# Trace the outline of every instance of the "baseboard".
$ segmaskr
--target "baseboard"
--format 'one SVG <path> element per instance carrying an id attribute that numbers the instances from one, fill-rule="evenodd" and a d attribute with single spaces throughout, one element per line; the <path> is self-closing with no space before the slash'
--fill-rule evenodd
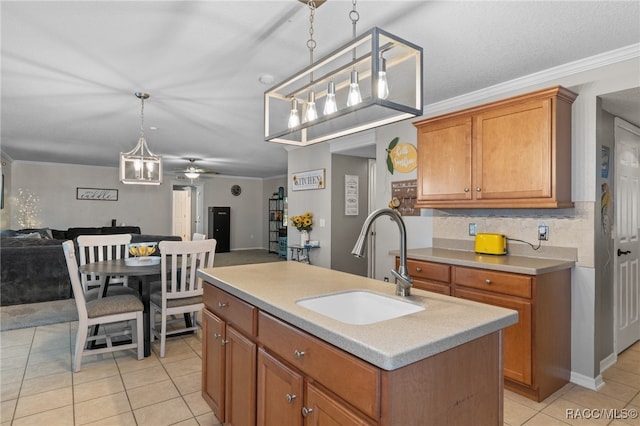
<path id="1" fill-rule="evenodd" d="M 604 386 L 604 382 L 601 375 L 594 378 L 583 375 L 575 372 L 571 372 L 570 378 L 570 382 L 586 388 L 592 390 L 596 391 Z"/>
<path id="2" fill-rule="evenodd" d="M 601 359 L 600 366 L 600 372 L 601 374 L 616 363 L 617 361 L 617 354 L 614 352 L 609 355 L 602 360 Z"/>

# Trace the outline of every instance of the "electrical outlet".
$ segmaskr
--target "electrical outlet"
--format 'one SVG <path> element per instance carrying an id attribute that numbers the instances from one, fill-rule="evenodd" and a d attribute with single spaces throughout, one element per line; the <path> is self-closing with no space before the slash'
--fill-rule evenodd
<path id="1" fill-rule="evenodd" d="M 543 240 L 547 241 L 549 238 L 549 227 L 543 223 L 542 223 L 538 225 L 538 240 Z"/>
<path id="2" fill-rule="evenodd" d="M 476 223 L 469 223 L 469 236 L 475 236 L 476 234 Z"/>

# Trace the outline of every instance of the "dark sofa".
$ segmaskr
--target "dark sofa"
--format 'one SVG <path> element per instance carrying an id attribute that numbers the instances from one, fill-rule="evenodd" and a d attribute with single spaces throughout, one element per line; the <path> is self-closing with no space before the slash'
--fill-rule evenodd
<path id="1" fill-rule="evenodd" d="M 140 227 L 99 227 L 95 228 L 70 228 L 66 231 L 34 230 L 26 230 L 11 232 L 3 231 L 0 237 L 0 305 L 4 306 L 67 299 L 72 297 L 72 293 L 66 263 L 62 249 L 62 242 L 69 239 L 74 240 L 79 235 L 90 235 L 132 233 L 132 242 L 158 242 L 164 240 L 180 241 L 181 237 L 140 234 Z M 15 237 L 21 234 L 33 234 L 27 237 Z M 41 237 L 35 237 L 34 233 L 38 233 Z M 51 238 L 54 234 L 56 238 Z"/>

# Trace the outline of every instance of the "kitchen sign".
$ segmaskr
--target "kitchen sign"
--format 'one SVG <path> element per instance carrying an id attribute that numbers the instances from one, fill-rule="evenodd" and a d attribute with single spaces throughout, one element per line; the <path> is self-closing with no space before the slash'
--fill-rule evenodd
<path id="1" fill-rule="evenodd" d="M 292 191 L 306 190 L 325 189 L 325 169 L 320 169 L 316 170 L 294 173 L 292 176 Z"/>
<path id="2" fill-rule="evenodd" d="M 392 174 L 396 171 L 403 173 L 408 173 L 414 170 L 417 166 L 417 151 L 415 147 L 408 143 L 398 143 L 400 138 L 396 137 L 390 143 L 386 150 L 387 154 L 387 159 L 386 161 L 388 170 Z"/>

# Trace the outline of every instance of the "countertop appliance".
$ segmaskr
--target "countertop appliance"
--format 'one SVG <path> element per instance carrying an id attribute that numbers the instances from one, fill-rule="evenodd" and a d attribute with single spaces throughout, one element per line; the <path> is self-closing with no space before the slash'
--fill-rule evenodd
<path id="1" fill-rule="evenodd" d="M 501 234 L 483 233 L 477 233 L 475 239 L 475 252 L 479 254 L 506 255 L 507 253 L 507 241 L 506 236 Z"/>

